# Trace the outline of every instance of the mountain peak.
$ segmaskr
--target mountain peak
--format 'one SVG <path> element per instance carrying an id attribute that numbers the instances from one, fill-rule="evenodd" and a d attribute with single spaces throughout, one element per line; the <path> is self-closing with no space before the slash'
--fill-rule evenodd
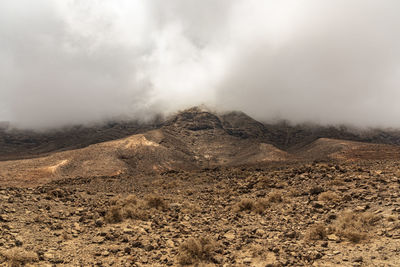
<path id="1" fill-rule="evenodd" d="M 201 106 L 197 106 L 182 111 L 177 114 L 170 120 L 166 124 L 166 126 L 172 126 L 176 128 L 183 128 L 194 131 L 216 129 L 223 129 L 222 124 L 218 116 L 209 111 L 207 108 Z"/>

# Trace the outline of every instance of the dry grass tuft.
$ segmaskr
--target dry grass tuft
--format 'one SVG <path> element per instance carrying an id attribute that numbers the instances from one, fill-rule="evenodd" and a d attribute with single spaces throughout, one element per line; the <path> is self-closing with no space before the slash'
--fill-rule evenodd
<path id="1" fill-rule="evenodd" d="M 245 199 L 240 200 L 240 202 L 236 204 L 235 210 L 240 212 L 243 211 L 251 211 L 253 210 L 255 205 L 255 201 L 253 199 L 249 199 L 245 198 Z"/>
<path id="2" fill-rule="evenodd" d="M 318 197 L 318 200 L 321 201 L 329 203 L 333 203 L 338 201 L 340 200 L 340 196 L 334 192 L 330 191 L 329 191 L 321 193 Z"/>
<path id="3" fill-rule="evenodd" d="M 137 205 L 138 201 L 136 196 L 134 195 L 128 195 L 124 200 L 124 204 L 129 205 Z"/>
<path id="4" fill-rule="evenodd" d="M 309 230 L 306 235 L 306 238 L 310 240 L 322 240 L 326 239 L 327 235 L 327 230 L 324 224 L 314 224 Z"/>
<path id="5" fill-rule="evenodd" d="M 373 228 L 381 218 L 381 217 L 369 212 L 360 213 L 348 211 L 338 215 L 336 220 L 328 227 L 322 224 L 317 224 L 311 227 L 307 233 L 306 238 L 310 240 L 325 240 L 328 234 L 334 234 L 341 238 L 349 241 L 354 243 L 358 243 L 368 238 L 370 233 Z"/>
<path id="6" fill-rule="evenodd" d="M 167 209 L 167 205 L 164 200 L 160 197 L 155 195 L 150 195 L 145 198 L 145 201 L 137 199 L 136 196 L 130 195 L 123 199 L 116 197 L 111 202 L 112 206 L 108 210 L 105 215 L 105 221 L 109 223 L 119 223 L 126 219 L 146 220 L 148 219 L 153 208 L 159 210 L 163 210 L 163 211 Z"/>
<path id="7" fill-rule="evenodd" d="M 263 214 L 268 206 L 269 206 L 269 201 L 266 199 L 259 199 L 255 200 L 246 198 L 241 200 L 237 203 L 233 209 L 236 212 L 241 212 L 245 211 L 258 213 L 259 214 Z"/>
<path id="8" fill-rule="evenodd" d="M 283 196 L 281 191 L 271 191 L 273 192 L 269 193 L 267 198 L 268 202 L 273 203 L 279 203 L 283 202 Z"/>
<path id="9" fill-rule="evenodd" d="M 368 212 L 361 213 L 351 212 L 344 212 L 340 214 L 334 223 L 333 228 L 337 235 L 350 241 L 354 243 L 357 243 L 367 238 L 370 231 L 376 224 L 381 218 L 372 213 Z"/>
<path id="10" fill-rule="evenodd" d="M 118 223 L 123 221 L 122 208 L 121 206 L 112 206 L 106 213 L 105 217 L 105 221 L 109 223 Z"/>
<path id="11" fill-rule="evenodd" d="M 281 191 L 275 190 L 277 191 L 274 191 L 270 192 L 266 198 L 260 198 L 256 199 L 244 198 L 239 201 L 233 208 L 233 211 L 238 212 L 252 212 L 260 214 L 264 214 L 267 208 L 271 206 L 272 204 L 276 203 L 280 203 L 284 201 L 283 195 Z"/>
<path id="12" fill-rule="evenodd" d="M 35 262 L 39 259 L 38 258 L 37 254 L 31 251 L 27 251 L 21 248 L 14 248 L 12 249 L 11 249 L 0 252 L 0 254 L 8 263 L 9 264 L 6 266 L 15 267 L 23 266 L 28 263 Z"/>
<path id="13" fill-rule="evenodd" d="M 189 265 L 194 264 L 200 262 L 211 262 L 217 248 L 217 243 L 209 237 L 201 237 L 199 238 L 191 238 L 182 244 L 179 249 L 178 262 L 182 265 Z"/>
<path id="14" fill-rule="evenodd" d="M 146 196 L 146 204 L 149 208 L 153 208 L 161 210 L 163 210 L 167 209 L 167 205 L 163 199 L 161 197 L 154 194 L 153 194 Z"/>

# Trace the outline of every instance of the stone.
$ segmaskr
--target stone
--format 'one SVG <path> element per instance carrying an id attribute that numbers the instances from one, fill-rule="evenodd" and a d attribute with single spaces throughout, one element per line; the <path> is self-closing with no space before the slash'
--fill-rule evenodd
<path id="1" fill-rule="evenodd" d="M 334 242 L 340 241 L 340 238 L 334 234 L 329 234 L 331 235 L 327 235 L 327 239 L 330 241 L 336 241 Z"/>
<path id="2" fill-rule="evenodd" d="M 101 256 L 106 257 L 108 257 L 110 254 L 110 252 L 106 250 L 102 252 L 101 255 Z"/>
<path id="3" fill-rule="evenodd" d="M 171 248 L 174 247 L 175 247 L 175 245 L 173 241 L 171 240 L 167 240 L 166 243 L 167 247 Z"/>
<path id="4" fill-rule="evenodd" d="M 104 243 L 105 239 L 105 237 L 101 236 L 96 236 L 92 239 L 92 243 L 95 243 L 100 244 Z"/>
<path id="5" fill-rule="evenodd" d="M 226 239 L 230 240 L 234 240 L 236 237 L 234 233 L 229 232 L 227 233 L 226 233 L 223 235 Z"/>

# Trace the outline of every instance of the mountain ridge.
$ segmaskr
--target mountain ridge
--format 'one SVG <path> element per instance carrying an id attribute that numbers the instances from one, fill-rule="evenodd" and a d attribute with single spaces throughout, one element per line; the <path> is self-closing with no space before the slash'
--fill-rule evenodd
<path id="1" fill-rule="evenodd" d="M 276 123 L 262 123 L 239 111 L 227 112 L 218 114 L 203 107 L 194 107 L 177 113 L 163 120 L 160 119 L 146 123 L 140 123 L 135 121 L 113 122 L 95 126 L 77 126 L 45 132 L 40 132 L 17 130 L 12 130 L 5 128 L 0 128 L 0 160 L 7 160 L 24 159 L 47 155 L 52 153 L 82 148 L 98 143 L 115 140 L 157 129 L 165 128 L 178 130 L 183 129 L 196 132 L 202 130 L 218 129 L 232 136 L 243 140 L 247 139 L 272 145 L 287 152 L 294 152 L 321 138 L 328 138 L 381 144 L 400 145 L 400 130 L 371 129 L 357 130 L 343 126 L 327 126 L 304 124 L 292 125 L 285 121 L 280 121 Z"/>
<path id="2" fill-rule="evenodd" d="M 343 129 L 330 132 L 330 128 L 321 128 L 325 131 L 303 128 L 294 128 L 283 124 L 272 128 L 254 120 L 245 114 L 239 112 L 222 114 L 216 114 L 200 108 L 191 108 L 169 118 L 159 125 L 147 125 L 143 127 L 135 125 L 130 128 L 124 128 L 117 124 L 108 129 L 112 134 L 114 129 L 122 129 L 119 133 L 126 136 L 71 149 L 63 149 L 55 150 L 49 153 L 40 153 L 28 158 L 15 160 L 11 158 L 0 162 L 0 181 L 4 184 L 39 184 L 54 180 L 76 177 L 92 177 L 107 176 L 155 174 L 171 171 L 193 171 L 223 167 L 248 166 L 266 166 L 275 162 L 283 164 L 291 162 L 305 162 L 326 160 L 332 161 L 385 160 L 400 158 L 400 146 L 388 144 L 376 144 L 321 136 L 324 132 L 335 137 L 341 137 L 347 134 Z M 99 133 L 92 129 L 89 131 L 81 131 L 89 134 L 82 137 L 72 135 L 74 141 L 90 137 L 91 133 Z M 296 147 L 292 146 L 284 151 L 278 144 L 294 142 L 289 139 L 295 140 Z M 100 135 L 96 136 L 105 138 L 100 130 Z M 66 140 L 65 144 L 75 144 Z M 116 136 L 109 134 L 107 138 Z M 136 132 L 129 135 L 128 131 Z M 3 152 L 3 156 L 8 154 Z"/>

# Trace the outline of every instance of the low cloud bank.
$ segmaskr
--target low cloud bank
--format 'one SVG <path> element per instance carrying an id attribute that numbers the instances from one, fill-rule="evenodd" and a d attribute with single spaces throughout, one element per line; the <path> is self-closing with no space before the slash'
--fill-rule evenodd
<path id="1" fill-rule="evenodd" d="M 167 2 L 160 0 L 115 1 L 101 0 L 80 1 L 76 0 L 3 0 L 0 6 L 0 121 L 10 121 L 17 127 L 39 129 L 106 120 L 119 117 L 146 119 L 158 113 L 168 113 L 195 105 L 205 104 L 220 110 L 241 110 L 260 120 L 283 118 L 296 122 L 312 121 L 319 123 L 345 123 L 360 126 L 400 127 L 400 62 L 400 19 L 398 12 L 400 5 L 399 1 L 349 0 L 326 1 L 310 0 L 259 1 L 253 0 L 172 0 Z"/>

